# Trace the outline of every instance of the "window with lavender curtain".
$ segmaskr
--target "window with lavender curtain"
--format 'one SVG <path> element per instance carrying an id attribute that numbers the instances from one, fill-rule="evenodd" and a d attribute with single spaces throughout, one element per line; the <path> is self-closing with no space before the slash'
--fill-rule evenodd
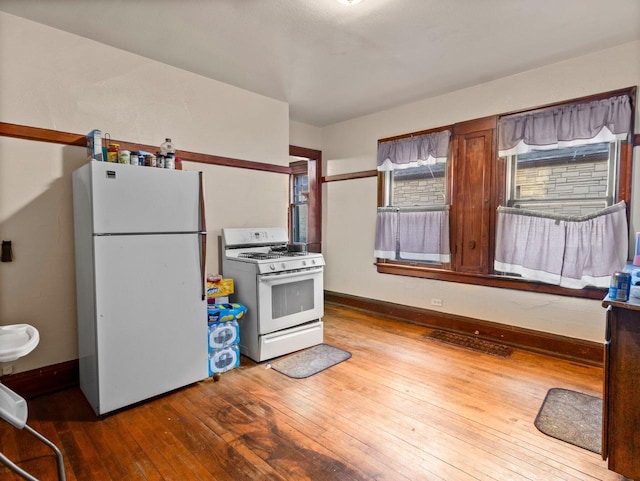
<path id="1" fill-rule="evenodd" d="M 499 207 L 497 215 L 495 270 L 502 273 L 519 275 L 524 278 L 577 289 L 588 286 L 607 287 L 611 273 L 624 267 L 628 254 L 628 229 L 625 202 L 612 205 L 615 200 L 614 191 L 606 194 L 609 206 L 586 215 L 576 216 L 537 211 L 535 201 L 530 202 L 531 209 Z M 626 140 L 630 131 L 632 110 L 629 96 L 623 95 L 595 101 L 568 105 L 501 118 L 498 124 L 499 155 L 517 161 L 518 155 L 534 151 L 558 149 L 574 146 L 607 142 L 613 144 Z M 617 156 L 614 164 L 610 164 L 609 171 L 613 176 L 617 170 Z M 562 204 L 562 200 L 555 199 L 552 203 Z M 576 202 L 571 199 L 564 199 L 566 203 Z M 589 201 L 585 192 L 583 201 Z M 512 178 L 509 182 L 518 182 Z"/>
<path id="2" fill-rule="evenodd" d="M 449 238 L 449 214 L 445 193 L 441 190 L 445 185 L 443 176 L 445 172 L 449 149 L 450 130 L 418 135 L 378 143 L 378 171 L 385 172 L 386 206 L 378 208 L 374 254 L 377 258 L 423 262 L 442 263 L 450 263 Z M 394 193 L 400 195 L 399 190 L 393 188 L 393 183 L 406 182 L 407 187 L 403 189 L 404 200 L 393 199 Z M 411 188 L 406 180 L 426 174 L 422 181 L 415 182 Z M 402 172 L 402 176 L 397 176 L 396 172 Z"/>

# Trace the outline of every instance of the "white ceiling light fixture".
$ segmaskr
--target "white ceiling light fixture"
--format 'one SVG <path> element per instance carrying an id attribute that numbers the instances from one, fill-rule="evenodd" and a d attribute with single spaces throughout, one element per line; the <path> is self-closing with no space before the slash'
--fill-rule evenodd
<path id="1" fill-rule="evenodd" d="M 338 2 L 343 4 L 346 5 L 354 5 L 359 3 L 363 0 L 338 0 Z"/>

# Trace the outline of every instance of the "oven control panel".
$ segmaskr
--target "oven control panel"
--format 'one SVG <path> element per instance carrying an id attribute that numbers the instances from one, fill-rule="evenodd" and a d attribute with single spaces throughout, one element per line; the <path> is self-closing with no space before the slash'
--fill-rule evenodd
<path id="1" fill-rule="evenodd" d="M 286 228 L 270 227 L 272 228 L 242 228 L 222 229 L 222 233 L 224 240 L 225 246 L 248 246 L 271 245 L 287 243 L 288 239 Z"/>
<path id="2" fill-rule="evenodd" d="M 299 258 L 276 259 L 268 262 L 262 262 L 258 264 L 258 269 L 260 274 L 276 273 L 290 271 L 299 271 L 316 268 L 324 267 L 324 262 L 323 257 L 319 254 L 312 256 L 307 256 L 303 259 Z"/>

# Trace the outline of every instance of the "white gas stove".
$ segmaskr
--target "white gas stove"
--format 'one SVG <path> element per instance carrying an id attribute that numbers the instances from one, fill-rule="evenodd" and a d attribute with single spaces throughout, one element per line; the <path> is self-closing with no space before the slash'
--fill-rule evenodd
<path id="1" fill-rule="evenodd" d="M 222 245 L 223 249 L 222 264 L 223 275 L 234 279 L 236 300 L 247 307 L 247 312 L 240 322 L 240 349 L 242 353 L 258 362 L 312 346 L 323 342 L 323 324 L 321 320 L 324 313 L 323 284 L 324 259 L 320 253 L 308 253 L 304 245 L 289 243 L 286 228 L 240 228 L 236 229 L 222 229 Z"/>

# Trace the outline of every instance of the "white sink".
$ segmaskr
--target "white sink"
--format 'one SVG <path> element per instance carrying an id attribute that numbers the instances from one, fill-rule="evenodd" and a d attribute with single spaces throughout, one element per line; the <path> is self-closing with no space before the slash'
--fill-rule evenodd
<path id="1" fill-rule="evenodd" d="M 11 362 L 30 353 L 39 344 L 39 333 L 37 329 L 30 325 L 26 324 L 13 324 L 15 325 L 0 326 L 0 362 Z"/>

